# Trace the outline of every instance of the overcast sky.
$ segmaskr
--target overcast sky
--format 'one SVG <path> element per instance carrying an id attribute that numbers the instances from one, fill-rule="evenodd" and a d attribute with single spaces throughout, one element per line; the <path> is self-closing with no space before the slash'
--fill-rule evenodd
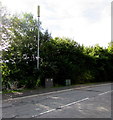
<path id="1" fill-rule="evenodd" d="M 101 46 L 108 46 L 108 44 L 111 40 L 111 1 L 113 0 L 1 0 L 3 5 L 5 5 L 10 12 L 14 13 L 29 12 L 34 14 L 35 17 L 37 14 L 37 5 L 40 5 L 41 12 L 41 16 L 40 19 L 42 23 L 42 25 L 44 29 L 48 29 L 49 31 L 52 35 L 52 37 L 68 37 L 73 39 L 79 43 L 88 46 L 90 45 L 91 46 L 95 44 L 99 44 Z"/>

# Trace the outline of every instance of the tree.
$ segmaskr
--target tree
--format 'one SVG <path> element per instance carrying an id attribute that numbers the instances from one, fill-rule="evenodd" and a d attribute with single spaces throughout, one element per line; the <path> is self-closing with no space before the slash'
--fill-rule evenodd
<path id="1" fill-rule="evenodd" d="M 38 29 L 37 24 L 37 20 L 33 18 L 33 16 L 34 15 L 25 13 L 24 15 L 20 17 L 16 16 L 15 15 L 10 18 L 10 23 L 11 23 L 9 28 L 8 29 L 10 36 L 11 36 L 9 46 L 4 50 L 3 51 L 3 61 L 11 72 L 10 73 L 10 82 L 13 81 L 18 81 L 18 86 L 21 87 L 22 85 L 26 85 L 26 87 L 34 87 L 36 84 L 37 80 L 39 76 L 39 71 L 36 70 L 36 66 L 37 48 L 37 33 Z M 47 31 L 45 32 L 46 34 L 45 34 L 40 31 L 40 35 L 41 41 L 47 41 L 45 40 L 44 40 L 47 35 Z M 48 37 L 49 39 L 49 35 L 48 33 Z"/>
<path id="2" fill-rule="evenodd" d="M 1 24 L 0 22 L 1 26 L 0 33 L 0 39 L 1 37 L 0 42 L 0 50 L 5 49 L 8 45 L 8 44 L 10 37 L 7 27 L 8 29 L 10 25 L 10 20 L 8 19 L 10 16 L 10 14 L 8 13 L 6 8 L 2 6 L 2 4 L 0 1 L 0 11 L 1 15 L 0 13 L 0 18 Z"/>
<path id="3" fill-rule="evenodd" d="M 93 46 L 89 47 L 82 46 L 75 41 L 72 40 L 68 38 L 61 38 L 57 37 L 53 39 L 49 33 L 47 29 L 43 32 L 42 33 L 41 21 L 40 24 L 40 28 L 39 32 L 40 36 L 40 70 L 36 70 L 37 54 L 37 31 L 38 33 L 37 20 L 32 16 L 34 15 L 26 13 L 20 16 L 16 15 L 11 16 L 9 17 L 11 18 L 6 20 L 10 22 L 10 25 L 4 24 L 3 25 L 4 29 L 3 30 L 4 32 L 2 38 L 5 42 L 6 37 L 8 41 L 8 45 L 2 52 L 2 58 L 3 62 L 2 67 L 2 72 L 3 76 L 2 78 L 2 82 L 5 87 L 6 88 L 10 88 L 10 85 L 14 83 L 15 81 L 18 82 L 18 87 L 20 87 L 24 86 L 28 88 L 32 88 L 36 87 L 36 85 L 40 83 L 41 86 L 44 86 L 45 82 L 45 78 L 53 78 L 54 82 L 54 85 L 58 84 L 63 85 L 65 85 L 65 80 L 67 79 L 71 79 L 72 84 L 80 83 L 93 82 L 108 81 L 112 80 L 113 74 L 112 76 L 113 68 L 113 46 L 111 45 L 106 48 L 101 47 L 98 45 Z"/>

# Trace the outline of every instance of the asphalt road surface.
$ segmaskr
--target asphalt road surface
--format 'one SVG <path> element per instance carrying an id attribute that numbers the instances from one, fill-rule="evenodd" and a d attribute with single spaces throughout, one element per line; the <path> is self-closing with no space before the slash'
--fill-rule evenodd
<path id="1" fill-rule="evenodd" d="M 101 85 L 87 86 L 79 88 L 73 88 L 59 91 L 55 92 L 46 93 L 29 96 L 16 98 L 8 100 L 3 100 L 2 103 L 2 118 L 111 118 L 111 93 L 113 92 L 111 88 L 111 84 L 99 84 Z"/>

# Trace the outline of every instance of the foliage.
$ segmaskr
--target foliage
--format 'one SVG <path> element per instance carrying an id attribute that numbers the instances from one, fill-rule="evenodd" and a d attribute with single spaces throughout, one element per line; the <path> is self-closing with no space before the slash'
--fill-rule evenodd
<path id="1" fill-rule="evenodd" d="M 36 68 L 36 64 L 37 48 L 37 37 L 34 36 L 37 36 L 37 32 L 38 30 L 37 26 L 37 22 L 33 17 L 31 14 L 27 14 L 27 13 L 20 17 L 20 18 L 16 16 L 12 16 L 10 20 L 10 26 L 8 29 L 9 33 L 11 37 L 9 44 L 9 45 L 6 49 L 2 51 L 2 56 L 3 62 L 7 67 L 8 71 L 10 71 L 9 77 L 10 81 L 10 82 L 17 81 L 19 82 L 18 87 L 22 87 L 24 85 L 29 88 L 30 87 L 35 87 L 35 85 L 37 82 L 38 76 L 39 78 L 39 73 Z M 42 40 L 43 42 L 45 37 L 46 39 L 47 35 L 47 31 L 44 33 L 40 32 L 40 36 Z M 3 74 L 3 81 L 7 80 L 4 77 L 8 75 Z M 49 33 L 48 36 L 50 36 Z M 3 71 L 4 73 L 4 68 Z M 46 37 L 45 36 L 46 34 Z"/>
<path id="2" fill-rule="evenodd" d="M 40 23 L 40 58 L 40 70 L 36 70 L 37 56 L 37 31 L 38 33 L 37 20 L 32 16 L 34 15 L 26 13 L 20 16 L 20 17 L 16 15 L 11 16 L 8 20 L 10 23 L 10 25 L 5 24 L 4 28 L 8 31 L 3 33 L 6 37 L 8 40 L 8 45 L 2 52 L 2 84 L 4 85 L 5 89 L 9 88 L 9 90 L 12 83 L 17 82 L 19 87 L 25 86 L 27 88 L 33 88 L 39 86 L 44 86 L 45 82 L 45 78 L 53 78 L 54 82 L 54 85 L 64 85 L 66 79 L 71 79 L 71 83 L 73 84 L 80 83 L 93 82 L 112 81 L 113 75 L 112 76 L 113 70 L 113 46 L 109 44 L 108 48 L 104 48 L 97 45 L 90 47 L 86 47 L 82 45 L 82 46 L 76 42 L 68 38 L 61 38 L 57 37 L 53 39 L 47 30 L 43 32 L 42 33 L 41 22 Z"/>

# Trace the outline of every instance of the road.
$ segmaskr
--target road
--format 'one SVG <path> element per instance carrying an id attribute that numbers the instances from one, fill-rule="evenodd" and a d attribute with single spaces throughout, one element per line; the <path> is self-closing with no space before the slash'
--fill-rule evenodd
<path id="1" fill-rule="evenodd" d="M 78 88 L 74 88 L 63 90 L 60 91 L 47 93 L 34 95 L 30 96 L 24 97 L 15 98 L 11 100 L 3 100 L 2 103 L 2 117 L 5 118 L 111 118 L 111 93 L 113 92 L 111 89 L 111 84 L 100 84 L 102 85 L 88 86 Z"/>

